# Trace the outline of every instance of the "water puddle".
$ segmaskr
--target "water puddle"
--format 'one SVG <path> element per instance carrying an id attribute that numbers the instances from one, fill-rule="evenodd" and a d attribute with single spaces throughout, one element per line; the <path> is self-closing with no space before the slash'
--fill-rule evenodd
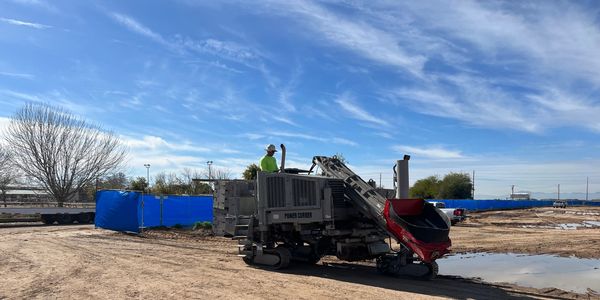
<path id="1" fill-rule="evenodd" d="M 527 287 L 540 288 L 554 288 L 581 293 L 587 293 L 589 288 L 596 293 L 600 292 L 600 259 L 586 259 L 559 257 L 550 255 L 530 255 L 514 254 L 473 253 L 469 254 L 457 254 L 437 260 L 441 275 L 452 275 L 467 278 L 481 278 L 483 281 L 497 283 L 505 282 Z"/>
<path id="2" fill-rule="evenodd" d="M 565 223 L 553 225 L 523 225 L 519 227 L 524 228 L 530 228 L 551 229 L 574 230 L 576 230 L 580 228 L 600 228 L 600 222 L 596 221 L 584 221 L 581 223 Z"/>
<path id="3" fill-rule="evenodd" d="M 594 221 L 584 221 L 581 223 L 570 223 L 560 224 L 555 228 L 558 229 L 571 230 L 575 230 L 579 228 L 589 228 L 600 227 L 600 222 Z"/>

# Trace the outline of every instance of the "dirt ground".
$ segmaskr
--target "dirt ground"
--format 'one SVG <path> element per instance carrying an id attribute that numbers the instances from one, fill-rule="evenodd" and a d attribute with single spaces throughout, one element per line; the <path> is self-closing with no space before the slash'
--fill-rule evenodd
<path id="1" fill-rule="evenodd" d="M 581 226 L 576 229 L 563 229 L 560 224 L 576 224 L 585 225 L 584 221 L 600 222 L 600 207 L 569 207 L 564 209 L 560 208 L 537 208 L 521 210 L 495 211 L 475 213 L 471 213 L 467 220 L 451 229 L 452 248 L 453 252 L 484 252 L 507 253 L 505 252 L 536 254 L 555 254 L 561 256 L 573 256 L 581 258 L 600 258 L 600 226 L 592 227 L 585 227 Z M 572 228 L 575 226 L 569 226 L 565 228 Z"/>
<path id="2" fill-rule="evenodd" d="M 158 230 L 139 236 L 96 229 L 90 225 L 52 226 L 31 225 L 24 227 L 4 226 L 0 230 L 0 299 L 41 298 L 45 299 L 68 298 L 117 299 L 129 298 L 272 299 L 357 299 L 433 299 L 442 298 L 465 299 L 527 299 L 531 298 L 586 299 L 594 296 L 569 293 L 554 289 L 541 290 L 500 284 L 488 284 L 477 280 L 442 276 L 433 281 L 420 281 L 408 278 L 394 278 L 378 275 L 371 263 L 347 264 L 330 257 L 315 266 L 297 265 L 285 271 L 271 271 L 248 266 L 236 255 L 236 242 L 226 238 L 208 236 L 204 233 L 179 230 L 166 231 Z M 532 238 L 536 230 L 518 227 L 521 222 L 518 215 L 513 216 L 514 221 L 508 221 L 498 213 L 476 213 L 463 225 L 452 228 L 454 251 L 474 251 L 552 253 L 567 255 L 570 246 L 555 242 L 574 234 L 598 241 L 600 229 L 567 230 L 545 229 L 544 239 Z M 571 252 L 583 257 L 598 257 L 598 243 L 594 242 L 595 250 L 576 247 Z M 518 214 L 519 211 L 508 211 L 501 214 Z M 524 215 L 529 215 L 530 210 L 523 210 Z M 550 210 L 540 209 L 540 213 Z"/>

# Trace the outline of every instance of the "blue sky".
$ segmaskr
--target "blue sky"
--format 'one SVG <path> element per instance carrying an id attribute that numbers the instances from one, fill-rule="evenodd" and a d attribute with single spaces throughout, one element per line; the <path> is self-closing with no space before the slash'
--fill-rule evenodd
<path id="1" fill-rule="evenodd" d="M 130 148 L 127 171 L 132 175 L 145 175 L 144 163 L 151 163 L 151 173 L 189 168 L 205 169 L 207 160 L 239 177 L 245 166 L 258 160 L 266 143 L 288 145 L 288 166 L 307 168 L 313 155 L 343 153 L 355 170 L 366 179 L 383 177 L 383 184 L 391 187 L 391 167 L 405 153 L 411 154 L 411 182 L 433 174 L 443 175 L 449 172 L 476 172 L 476 197 L 507 196 L 513 183 L 517 190 L 552 193 L 560 182 L 562 192 L 584 192 L 586 177 L 590 176 L 590 192 L 600 191 L 600 6 L 597 1 L 513 1 L 509 2 L 445 1 L 259 1 L 75 1 L 1 0 L 0 13 L 0 126 L 24 103 L 33 101 L 60 105 L 119 134 Z"/>

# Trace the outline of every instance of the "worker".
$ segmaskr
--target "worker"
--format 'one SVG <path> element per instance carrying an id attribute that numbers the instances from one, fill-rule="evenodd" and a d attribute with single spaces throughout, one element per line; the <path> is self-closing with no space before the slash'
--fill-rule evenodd
<path id="1" fill-rule="evenodd" d="M 274 156 L 275 152 L 277 152 L 275 145 L 271 144 L 270 144 L 265 147 L 266 154 L 261 158 L 259 165 L 262 172 L 277 172 L 279 169 L 276 160 Z"/>

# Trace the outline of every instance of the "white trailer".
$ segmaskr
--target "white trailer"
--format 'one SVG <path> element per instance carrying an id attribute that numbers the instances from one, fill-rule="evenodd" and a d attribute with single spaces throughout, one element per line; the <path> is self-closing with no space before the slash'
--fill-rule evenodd
<path id="1" fill-rule="evenodd" d="M 33 215 L 38 216 L 41 221 L 46 224 L 52 224 L 56 223 L 61 224 L 71 224 L 75 222 L 82 224 L 94 223 L 95 213 L 95 207 L 38 207 L 16 206 L 11 207 L 0 207 L 0 216 L 29 215 Z"/>

